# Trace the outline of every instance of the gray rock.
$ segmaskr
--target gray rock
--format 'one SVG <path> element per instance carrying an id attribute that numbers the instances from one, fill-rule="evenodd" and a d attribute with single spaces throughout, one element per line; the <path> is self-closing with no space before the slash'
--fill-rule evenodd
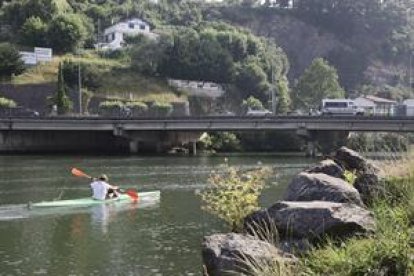
<path id="1" fill-rule="evenodd" d="M 340 163 L 345 169 L 352 171 L 357 170 L 355 171 L 359 174 L 366 172 L 373 173 L 378 173 L 379 169 L 374 165 L 355 151 L 350 149 L 346 147 L 342 147 L 336 151 L 334 156 L 335 160 L 336 161 Z"/>
<path id="2" fill-rule="evenodd" d="M 355 181 L 354 186 L 359 192 L 364 203 L 369 205 L 373 199 L 379 196 L 384 195 L 385 191 L 384 190 L 384 185 L 381 184 L 385 181 L 385 180 L 377 174 L 375 173 L 363 173 L 357 177 Z"/>
<path id="3" fill-rule="evenodd" d="M 348 237 L 353 235 L 371 233 L 375 230 L 375 222 L 372 213 L 365 209 L 353 204 L 338 203 L 321 201 L 299 202 L 293 202 L 283 201 L 275 204 L 269 208 L 254 213 L 245 218 L 244 223 L 244 229 L 249 232 L 253 225 L 258 228 L 268 227 L 273 224 L 278 230 L 279 234 L 282 239 L 307 239 L 312 242 L 317 242 L 326 235 L 336 238 Z"/>
<path id="4" fill-rule="evenodd" d="M 284 195 L 283 199 L 287 201 L 310 201 L 317 200 L 334 202 L 345 203 L 353 203 L 362 206 L 364 205 L 358 192 L 355 188 L 344 180 L 320 173 L 308 173 L 302 172 L 292 179 Z"/>
<path id="5" fill-rule="evenodd" d="M 202 256 L 206 271 L 209 276 L 219 276 L 232 272 L 247 272 L 248 268 L 243 260 L 254 260 L 260 263 L 270 263 L 276 259 L 282 258 L 289 262 L 296 261 L 296 258 L 292 255 L 281 251 L 271 244 L 267 242 L 259 240 L 251 236 L 233 233 L 229 233 L 227 234 L 216 234 L 205 237 L 202 246 Z"/>
<path id="6" fill-rule="evenodd" d="M 327 159 L 322 161 L 317 165 L 306 170 L 306 172 L 311 173 L 323 173 L 333 177 L 344 179 L 345 179 L 344 174 L 344 169 L 339 165 L 331 159 Z"/>

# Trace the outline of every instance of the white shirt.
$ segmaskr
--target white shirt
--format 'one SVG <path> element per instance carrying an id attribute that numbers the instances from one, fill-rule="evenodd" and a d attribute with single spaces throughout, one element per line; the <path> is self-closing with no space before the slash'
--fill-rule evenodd
<path id="1" fill-rule="evenodd" d="M 93 191 L 93 195 L 91 196 L 95 199 L 100 200 L 105 200 L 108 190 L 112 187 L 107 183 L 106 182 L 99 180 L 93 181 L 90 185 Z"/>

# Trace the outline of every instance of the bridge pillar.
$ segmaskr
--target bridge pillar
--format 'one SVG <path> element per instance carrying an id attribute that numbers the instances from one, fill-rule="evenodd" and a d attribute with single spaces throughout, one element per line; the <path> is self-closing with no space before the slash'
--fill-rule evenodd
<path id="1" fill-rule="evenodd" d="M 190 151 L 191 155 L 196 156 L 197 152 L 197 141 L 191 141 L 190 144 L 191 144 Z"/>
<path id="2" fill-rule="evenodd" d="M 139 152 L 139 141 L 137 140 L 130 140 L 129 143 L 129 149 L 130 153 L 135 154 Z"/>
<path id="3" fill-rule="evenodd" d="M 316 146 L 314 141 L 309 141 L 311 140 L 307 141 L 306 150 L 306 156 L 309 157 L 316 157 Z"/>

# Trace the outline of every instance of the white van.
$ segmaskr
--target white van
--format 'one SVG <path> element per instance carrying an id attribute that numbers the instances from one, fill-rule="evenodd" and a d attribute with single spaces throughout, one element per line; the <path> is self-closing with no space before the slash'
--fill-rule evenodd
<path id="1" fill-rule="evenodd" d="M 322 115 L 364 115 L 364 110 L 355 105 L 354 101 L 349 99 L 324 99 L 322 100 L 322 104 L 321 111 Z"/>

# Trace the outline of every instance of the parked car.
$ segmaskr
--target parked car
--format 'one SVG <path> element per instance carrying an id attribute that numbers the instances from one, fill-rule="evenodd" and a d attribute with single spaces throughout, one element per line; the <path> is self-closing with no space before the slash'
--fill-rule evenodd
<path id="1" fill-rule="evenodd" d="M 268 110 L 264 109 L 265 110 L 254 110 L 250 109 L 246 112 L 246 116 L 271 116 L 272 114 L 273 113 Z"/>

